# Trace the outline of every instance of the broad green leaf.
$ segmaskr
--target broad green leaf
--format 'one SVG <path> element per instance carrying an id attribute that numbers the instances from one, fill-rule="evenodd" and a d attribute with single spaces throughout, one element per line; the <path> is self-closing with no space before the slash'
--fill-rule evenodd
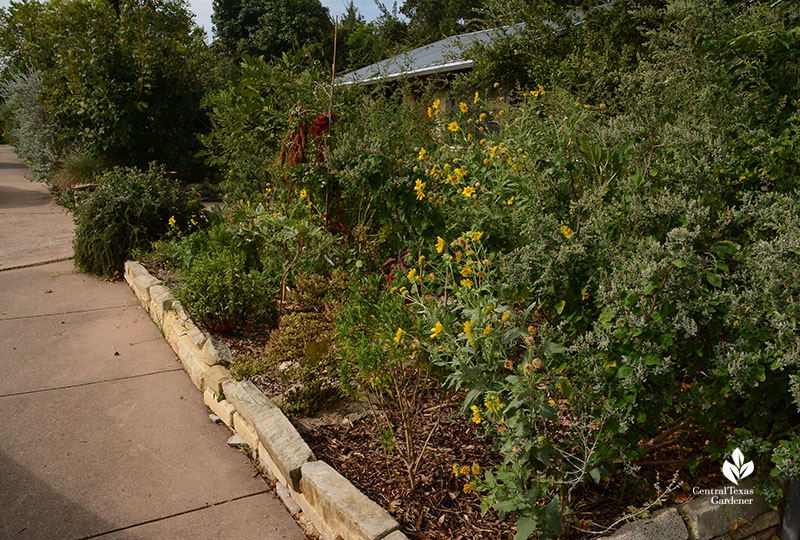
<path id="1" fill-rule="evenodd" d="M 537 523 L 534 517 L 522 516 L 517 521 L 517 531 L 514 537 L 514 540 L 527 540 L 537 529 Z"/>
<path id="2" fill-rule="evenodd" d="M 720 241 L 711 246 L 710 250 L 715 254 L 720 257 L 726 257 L 734 254 L 739 250 L 739 245 L 733 242 L 729 241 Z"/>
<path id="3" fill-rule="evenodd" d="M 722 281 L 721 277 L 717 274 L 710 271 L 707 271 L 705 274 L 706 279 L 709 283 L 715 287 L 722 287 Z"/>

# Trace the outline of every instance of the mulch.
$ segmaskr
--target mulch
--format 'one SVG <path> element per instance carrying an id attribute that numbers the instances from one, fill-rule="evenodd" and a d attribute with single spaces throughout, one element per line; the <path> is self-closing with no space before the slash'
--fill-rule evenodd
<path id="1" fill-rule="evenodd" d="M 479 494 L 463 492 L 468 477 L 454 475 L 453 464 L 471 466 L 476 463 L 482 468 L 500 463 L 501 459 L 468 416 L 459 410 L 463 396 L 448 394 L 446 390 L 436 389 L 426 395 L 423 411 L 415 423 L 415 439 L 420 449 L 441 414 L 441 422 L 431 438 L 416 478 L 416 487 L 411 490 L 403 460 L 397 451 L 387 452 L 381 443 L 379 432 L 371 415 L 352 426 L 326 426 L 313 431 L 307 441 L 319 459 L 327 461 L 366 495 L 389 511 L 400 524 L 403 531 L 409 538 L 422 540 L 511 539 L 514 535 L 513 522 L 501 521 L 494 510 L 482 512 Z"/>

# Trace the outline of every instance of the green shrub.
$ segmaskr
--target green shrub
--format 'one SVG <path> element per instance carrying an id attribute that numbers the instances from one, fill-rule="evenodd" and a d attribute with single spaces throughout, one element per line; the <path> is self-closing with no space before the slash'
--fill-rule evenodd
<path id="1" fill-rule="evenodd" d="M 402 296 L 393 290 L 386 290 L 382 276 L 371 276 L 352 284 L 349 299 L 342 307 L 338 315 L 335 331 L 340 383 L 343 394 L 365 399 L 388 452 L 397 451 L 404 463 L 410 490 L 415 489 L 419 471 L 432 433 L 437 429 L 439 422 L 435 422 L 426 439 L 421 438 L 415 429 L 423 413 L 429 386 L 438 384 L 430 369 L 428 354 L 419 344 L 425 334 L 424 319 L 413 317 Z M 397 268 L 402 268 L 402 260 Z"/>
<path id="2" fill-rule="evenodd" d="M 237 377 L 248 377 L 261 374 L 269 373 L 280 378 L 288 389 L 286 393 L 287 407 L 291 412 L 307 415 L 313 414 L 330 398 L 335 395 L 335 366 L 331 352 L 333 324 L 326 314 L 310 312 L 296 312 L 282 315 L 279 326 L 271 331 L 270 338 L 263 353 L 255 357 L 242 355 L 235 360 L 233 370 Z"/>
<path id="3" fill-rule="evenodd" d="M 26 70 L 29 65 L 39 71 L 42 89 L 41 99 L 47 106 L 48 120 L 57 126 L 58 137 L 65 146 L 74 145 L 117 165 L 144 167 L 152 161 L 163 163 L 171 170 L 188 173 L 196 171 L 197 161 L 193 156 L 200 147 L 195 134 L 207 129 L 207 119 L 201 107 L 201 100 L 210 84 L 213 71 L 210 50 L 201 32 L 193 31 L 192 15 L 181 0 L 145 0 L 141 2 L 98 2 L 90 0 L 69 0 L 61 2 L 23 2 L 0 9 L 0 57 L 4 58 L 2 69 Z"/>
<path id="4" fill-rule="evenodd" d="M 217 225 L 206 231 L 196 232 L 178 245 L 183 244 L 181 265 L 182 271 L 182 282 L 176 295 L 197 321 L 211 329 L 226 333 L 235 325 L 247 320 L 264 321 L 270 319 L 275 305 L 275 298 L 280 280 L 280 260 L 269 259 L 263 267 L 243 240 L 229 231 L 225 225 Z"/>
<path id="5" fill-rule="evenodd" d="M 152 242 L 170 231 L 170 223 L 186 224 L 197 217 L 201 203 L 187 195 L 181 188 L 179 182 L 168 178 L 163 166 L 152 164 L 148 170 L 114 168 L 105 173 L 98 179 L 98 188 L 81 200 L 73 212 L 76 226 L 74 242 L 75 262 L 79 268 L 100 276 L 111 276 L 122 269 L 123 263 L 133 250 L 147 250 Z"/>

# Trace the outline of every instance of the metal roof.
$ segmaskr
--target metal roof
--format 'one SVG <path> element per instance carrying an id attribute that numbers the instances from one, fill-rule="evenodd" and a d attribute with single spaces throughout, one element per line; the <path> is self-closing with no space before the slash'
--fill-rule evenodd
<path id="1" fill-rule="evenodd" d="M 433 74 L 467 70 L 471 68 L 473 61 L 465 56 L 469 48 L 472 44 L 492 42 L 499 37 L 516 33 L 524 28 L 524 22 L 497 28 L 473 32 L 450 37 L 412 50 L 343 75 L 337 81 L 336 86 L 349 86 L 357 84 L 369 85 L 384 81 L 390 81 L 405 77 L 420 77 Z M 580 26 L 584 21 L 584 14 L 581 9 L 568 14 L 573 26 Z M 613 1 L 597 6 L 593 9 L 607 9 L 613 6 Z M 559 26 L 549 20 L 543 23 L 558 30 Z"/>
<path id="2" fill-rule="evenodd" d="M 450 37 L 412 50 L 346 74 L 339 78 L 337 85 L 347 86 L 357 84 L 375 84 L 381 81 L 389 81 L 408 76 L 420 77 L 431 74 L 469 69 L 474 61 L 465 57 L 466 52 L 472 44 L 490 42 L 500 36 L 516 32 L 522 27 L 522 23 L 515 25 L 468 33 Z"/>

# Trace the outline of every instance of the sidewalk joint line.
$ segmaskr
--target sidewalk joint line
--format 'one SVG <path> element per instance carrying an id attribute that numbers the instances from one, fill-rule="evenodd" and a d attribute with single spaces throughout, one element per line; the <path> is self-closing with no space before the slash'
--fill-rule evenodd
<path id="1" fill-rule="evenodd" d="M 165 516 L 148 520 L 143 522 L 118 528 L 111 530 L 82 537 L 77 540 L 88 540 L 127 530 L 146 525 L 200 511 L 212 508 L 233 502 L 268 493 L 267 489 L 258 492 L 236 497 L 223 501 L 217 502 Z"/>
<path id="2" fill-rule="evenodd" d="M 4 318 L 0 318 L 0 322 L 36 318 L 57 316 L 93 312 L 98 311 L 132 307 L 132 304 L 122 304 L 120 305 L 110 306 L 106 307 L 76 310 L 54 313 L 50 313 L 31 315 L 12 317 Z"/>
<path id="3" fill-rule="evenodd" d="M 179 371 L 183 371 L 182 367 L 135 375 L 119 377 L 97 381 L 92 381 L 70 385 L 26 391 L 0 395 L 0 398 L 13 397 L 59 390 L 71 389 L 86 386 L 126 380 Z"/>
<path id="4" fill-rule="evenodd" d="M 0 272 L 34 267 L 72 260 L 74 256 L 69 256 L 71 257 L 66 257 L 44 261 L 15 266 L 6 268 L 0 268 Z"/>

